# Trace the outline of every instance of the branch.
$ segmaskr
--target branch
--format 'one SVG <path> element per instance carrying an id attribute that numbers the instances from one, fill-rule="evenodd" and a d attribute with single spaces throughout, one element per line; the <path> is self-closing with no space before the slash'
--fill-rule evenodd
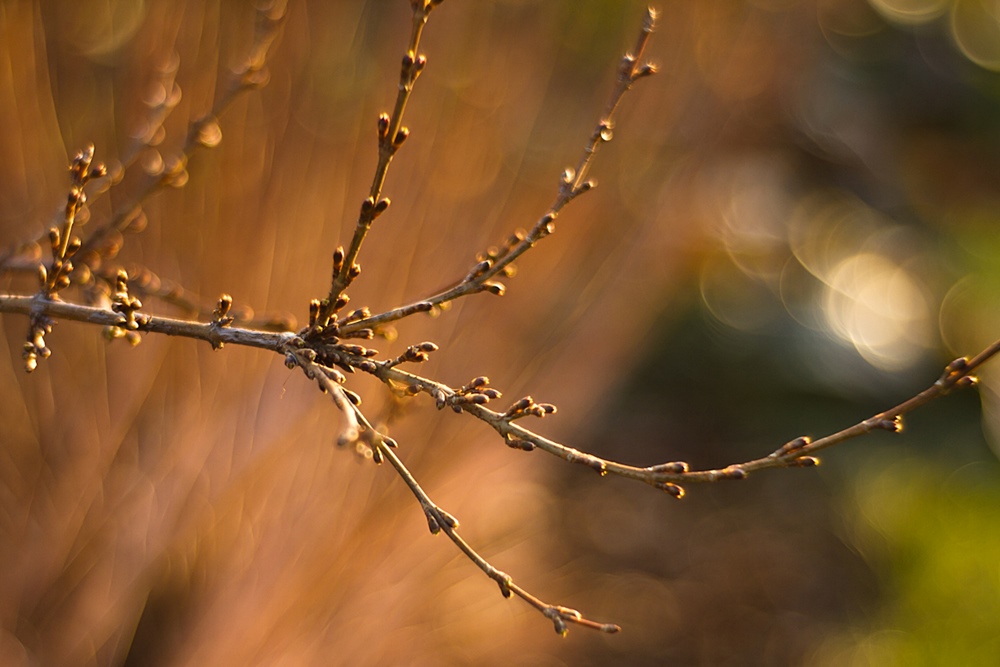
<path id="1" fill-rule="evenodd" d="M 766 456 L 718 469 L 691 470 L 686 462 L 674 461 L 641 468 L 598 457 L 548 439 L 514 422 L 527 415 L 541 417 L 556 411 L 554 406 L 536 403 L 529 397 L 522 398 L 505 412 L 496 412 L 484 406 L 494 397 L 482 390 L 488 383 L 487 378 L 479 378 L 463 388 L 459 389 L 398 369 L 386 362 L 374 362 L 360 358 L 349 358 L 348 363 L 374 375 L 391 387 L 404 386 L 409 394 L 426 393 L 434 398 L 439 409 L 448 405 L 457 411 L 464 411 L 486 422 L 503 437 L 508 446 L 527 451 L 539 449 L 569 462 L 585 465 L 603 476 L 609 474 L 644 482 L 680 498 L 684 496 L 683 484 L 745 479 L 752 471 L 780 468 L 813 467 L 821 463 L 813 454 L 839 443 L 879 430 L 897 433 L 902 431 L 902 416 L 956 389 L 975 386 L 978 380 L 972 373 L 1000 352 L 999 339 L 971 359 L 961 357 L 950 363 L 940 378 L 929 387 L 903 402 L 842 430 L 815 440 L 805 436 L 794 439 Z"/>
<path id="2" fill-rule="evenodd" d="M 684 493 L 677 483 L 704 483 L 745 478 L 753 471 L 780 468 L 812 467 L 820 463 L 813 455 L 826 448 L 875 431 L 901 432 L 903 416 L 956 389 L 975 386 L 977 382 L 974 372 L 1000 352 L 1000 339 L 971 358 L 960 357 L 949 364 L 940 378 L 927 388 L 901 403 L 837 432 L 815 440 L 803 436 L 788 442 L 766 456 L 717 469 L 691 470 L 686 462 L 669 462 L 641 468 L 598 457 L 551 440 L 517 423 L 523 417 L 554 413 L 554 405 L 536 411 L 530 408 L 543 406 L 526 397 L 504 412 L 491 411 L 485 404 L 501 395 L 494 390 L 484 390 L 489 381 L 482 377 L 460 389 L 397 368 L 400 359 L 378 361 L 337 348 L 336 361 L 373 375 L 392 388 L 405 387 L 408 394 L 425 393 L 434 398 L 439 408 L 448 407 L 468 413 L 487 423 L 502 436 L 509 446 L 527 451 L 540 449 L 569 462 L 586 465 L 603 476 L 609 474 L 645 482 L 679 497 Z M 227 343 L 269 350 L 287 355 L 306 355 L 305 360 L 314 363 L 318 352 L 291 331 L 281 333 L 234 327 L 218 321 L 200 323 L 164 317 L 144 315 L 137 319 L 138 331 L 185 337 L 206 341 L 218 348 Z M 123 315 L 110 310 L 52 300 L 39 296 L 0 295 L 0 311 L 30 316 L 38 315 L 112 327 L 123 327 L 127 319 Z M 520 403 L 525 405 L 519 409 L 512 409 Z M 316 363 L 314 368 L 326 368 Z"/>
<path id="3" fill-rule="evenodd" d="M 136 319 L 138 331 L 190 338 L 208 342 L 217 349 L 228 343 L 285 353 L 287 347 L 294 344 L 297 338 L 292 332 L 279 333 L 226 326 L 217 321 L 202 323 L 157 316 L 144 315 Z M 30 316 L 37 315 L 111 327 L 120 328 L 126 325 L 127 317 L 111 310 L 47 299 L 39 296 L 0 295 L 0 313 L 6 312 Z"/>
<path id="4" fill-rule="evenodd" d="M 288 355 L 289 365 L 298 365 L 310 379 L 315 379 L 324 393 L 328 393 L 349 423 L 337 440 L 340 446 L 361 442 L 369 448 L 376 463 L 387 460 L 411 491 L 425 513 L 430 532 L 435 535 L 443 531 L 460 550 L 490 578 L 496 582 L 505 598 L 517 595 L 553 622 L 556 633 L 567 635 L 569 623 L 607 633 L 615 633 L 621 630 L 618 625 L 593 621 L 584 617 L 579 611 L 559 605 L 548 604 L 515 583 L 511 576 L 493 566 L 458 534 L 459 522 L 455 517 L 433 502 L 395 452 L 398 443 L 374 428 L 360 409 L 359 401 L 347 392 L 338 382 L 343 382 L 344 376 L 334 369 L 317 364 L 311 350 L 298 350 Z"/>
<path id="5" fill-rule="evenodd" d="M 218 118 L 242 93 L 265 86 L 269 78 L 266 66 L 269 51 L 278 37 L 286 15 L 286 0 L 279 0 L 261 5 L 257 11 L 254 40 L 243 63 L 233 71 L 221 95 L 216 98 L 210 111 L 190 123 L 184 143 L 178 153 L 166 160 L 158 159 L 153 168 L 147 170 L 147 179 L 140 189 L 116 208 L 105 223 L 93 227 L 89 237 L 82 242 L 77 254 L 80 265 L 94 263 L 94 253 L 109 258 L 117 254 L 121 247 L 116 235 L 127 230 L 139 231 L 146 226 L 141 204 L 153 194 L 166 186 L 181 187 L 187 182 L 187 164 L 192 154 L 200 147 L 214 148 L 222 139 Z M 123 170 L 133 164 L 144 147 L 152 146 L 159 138 L 163 124 L 180 99 L 180 88 L 173 80 L 177 65 L 175 61 L 164 69 L 165 85 L 169 90 L 152 109 L 153 116 L 122 160 Z M 0 253 L 0 271 L 20 270 L 25 262 L 24 254 L 44 243 L 46 234 L 31 242 L 21 244 Z M 123 176 L 120 172 L 113 181 L 117 184 Z"/>
<path id="6" fill-rule="evenodd" d="M 415 83 L 427 62 L 426 56 L 419 53 L 420 39 L 430 13 L 443 0 L 411 0 L 412 14 L 412 28 L 407 48 L 403 57 L 396 101 L 391 114 L 381 114 L 377 120 L 378 140 L 378 160 L 368 196 L 362 203 L 352 240 L 346 252 L 339 246 L 334 253 L 333 274 L 329 294 L 321 303 L 318 320 L 321 324 L 325 324 L 337 310 L 336 306 L 344 291 L 360 273 L 361 267 L 356 261 L 364 241 L 375 219 L 389 207 L 391 201 L 381 195 L 390 163 L 397 152 L 409 135 L 409 130 L 402 125 L 403 115 Z"/>
<path id="7" fill-rule="evenodd" d="M 618 68 L 616 83 L 606 107 L 588 141 L 576 168 L 567 168 L 563 173 L 555 201 L 526 234 L 515 233 L 498 255 L 492 257 L 484 256 L 465 278 L 453 287 L 416 302 L 356 321 L 339 328 L 342 333 L 347 334 L 365 328 L 374 328 L 432 308 L 470 294 L 486 291 L 498 296 L 505 292 L 505 285 L 492 279 L 500 275 L 510 275 L 508 268 L 514 261 L 555 230 L 555 220 L 563 208 L 578 196 L 596 187 L 596 181 L 587 178 L 593 158 L 601 144 L 612 140 L 615 114 L 625 94 L 635 82 L 657 72 L 654 65 L 640 62 L 648 40 L 655 28 L 657 13 L 653 8 L 648 8 L 634 51 L 624 55 Z"/>
<path id="8" fill-rule="evenodd" d="M 546 438 L 520 425 L 522 419 L 555 413 L 555 406 L 523 397 L 501 412 L 486 406 L 502 396 L 482 376 L 459 388 L 398 369 L 401 364 L 422 362 L 438 347 L 429 341 L 411 346 L 395 359 L 376 360 L 377 351 L 340 341 L 346 337 L 371 338 L 376 327 L 480 290 L 502 295 L 505 287 L 492 279 L 507 272 L 514 261 L 554 230 L 554 219 L 569 202 L 595 185 L 586 177 L 599 144 L 612 140 L 613 117 L 626 91 L 635 81 L 654 72 L 652 65 L 638 63 L 655 23 L 655 12 L 649 11 L 633 52 L 622 59 L 613 93 L 575 169 L 566 169 L 555 201 L 527 234 L 514 236 L 503 250 L 481 260 L 458 285 L 431 298 L 373 316 L 361 308 L 338 324 L 334 315 L 348 303 L 343 291 L 360 272 L 357 256 L 374 219 L 388 207 L 388 199 L 380 199 L 390 160 L 409 134 L 401 120 L 413 85 L 427 59 L 416 51 L 429 13 L 441 0 L 412 0 L 413 25 L 394 111 L 379 117 L 379 160 L 368 198 L 364 202 L 349 250 L 337 249 L 329 298 L 311 303 L 309 327 L 300 334 L 233 327 L 232 298 L 223 294 L 213 311 L 211 321 L 203 323 L 143 314 L 141 302 L 130 293 L 127 273 L 117 271 L 111 309 L 67 303 L 59 299 L 59 291 L 70 284 L 68 260 L 81 246 L 71 238 L 76 213 L 83 199 L 69 201 L 63 230 L 50 238 L 54 262 L 39 276 L 43 287 L 35 296 L 0 295 L 0 313 L 25 314 L 40 333 L 26 345 L 45 350 L 42 338 L 57 318 L 100 325 L 113 337 L 125 336 L 137 343 L 141 331 L 204 340 L 217 349 L 228 343 L 270 350 L 284 356 L 287 367 L 299 369 L 332 399 L 347 421 L 337 441 L 340 446 L 352 445 L 377 463 L 388 460 L 422 507 L 432 533 L 444 532 L 460 550 L 499 586 L 504 596 L 518 595 L 552 621 L 558 633 L 565 634 L 570 623 L 605 632 L 618 632 L 618 626 L 590 621 L 573 609 L 545 603 L 515 584 L 510 576 L 491 565 L 458 534 L 458 520 L 433 502 L 396 454 L 396 441 L 375 429 L 360 409 L 360 396 L 343 386 L 346 377 L 336 366 L 348 372 L 359 370 L 372 374 L 396 392 L 430 394 L 439 409 L 446 407 L 481 418 L 502 436 L 508 446 L 525 451 L 541 449 L 569 462 L 586 465 L 603 476 L 609 474 L 645 482 L 679 499 L 685 494 L 682 484 L 741 479 L 760 469 L 818 466 L 816 452 L 875 430 L 902 431 L 902 416 L 953 390 L 975 385 L 974 371 L 1000 352 L 1000 339 L 971 359 L 955 359 L 933 385 L 900 404 L 842 430 L 814 441 L 806 437 L 795 438 L 764 457 L 718 469 L 690 470 L 688 463 L 676 461 L 640 468 L 591 455 Z M 245 85 L 262 83 L 264 58 L 276 32 L 276 22 L 257 45 L 238 85 L 231 88 L 215 104 L 224 106 Z M 204 135 L 214 121 L 213 114 L 192 124 L 182 157 L 199 142 L 208 145 Z M 93 150 L 80 154 L 76 184 L 79 196 Z M 89 242 L 97 243 L 106 227 L 96 229 Z"/>
<path id="9" fill-rule="evenodd" d="M 149 177 L 141 190 L 122 206 L 118 208 L 106 223 L 94 229 L 83 245 L 82 251 L 102 251 L 102 243 L 131 227 L 134 220 L 141 218 L 141 204 L 151 195 L 164 187 L 183 187 L 188 180 L 187 165 L 192 154 L 199 148 L 214 148 L 221 142 L 222 136 L 218 118 L 240 94 L 266 86 L 270 78 L 266 65 L 269 52 L 278 37 L 286 16 L 286 0 L 271 3 L 262 3 L 257 10 L 254 40 L 242 64 L 231 72 L 228 82 L 207 113 L 190 122 L 185 140 L 179 152 L 166 160 L 158 160 L 156 169 L 146 170 Z M 119 248 L 114 248 L 110 256 L 117 254 Z"/>

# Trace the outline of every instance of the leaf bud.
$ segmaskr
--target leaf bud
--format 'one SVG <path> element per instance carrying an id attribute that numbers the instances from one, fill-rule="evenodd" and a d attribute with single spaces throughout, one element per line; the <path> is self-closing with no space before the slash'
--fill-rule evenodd
<path id="1" fill-rule="evenodd" d="M 486 281 L 482 286 L 485 291 L 487 291 L 496 296 L 503 296 L 505 292 L 505 287 L 502 283 L 493 281 Z"/>
<path id="2" fill-rule="evenodd" d="M 680 499 L 684 497 L 685 493 L 684 488 L 674 483 L 666 482 L 657 482 L 653 486 L 666 492 L 675 498 Z"/>
<path id="3" fill-rule="evenodd" d="M 681 461 L 677 461 L 652 466 L 646 469 L 650 472 L 655 473 L 661 473 L 682 474 L 688 472 L 689 468 L 688 463 Z"/>

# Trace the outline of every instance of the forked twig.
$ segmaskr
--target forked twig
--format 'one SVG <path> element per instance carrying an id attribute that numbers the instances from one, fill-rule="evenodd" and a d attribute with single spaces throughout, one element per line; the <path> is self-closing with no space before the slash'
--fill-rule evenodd
<path id="1" fill-rule="evenodd" d="M 614 115 L 626 93 L 636 81 L 657 72 L 655 65 L 640 62 L 649 39 L 655 27 L 658 14 L 653 8 L 648 8 L 634 50 L 624 55 L 619 66 L 616 83 L 606 107 L 588 141 L 576 168 L 568 168 L 563 172 L 556 200 L 527 233 L 513 235 L 499 257 L 483 257 L 472 269 L 462 281 L 450 288 L 418 301 L 352 322 L 338 328 L 345 335 L 367 328 L 375 328 L 420 312 L 426 312 L 440 305 L 470 294 L 486 291 L 499 296 L 505 292 L 505 286 L 493 279 L 500 275 L 505 275 L 509 266 L 542 239 L 554 232 L 556 219 L 563 208 L 578 196 L 596 187 L 596 181 L 587 178 L 593 158 L 601 144 L 609 141 L 613 138 Z"/>
<path id="2" fill-rule="evenodd" d="M 482 390 L 489 381 L 481 377 L 462 390 L 395 368 L 389 361 L 375 362 L 368 358 L 341 352 L 337 359 L 372 374 L 393 388 L 404 387 L 434 397 L 439 407 L 451 407 L 481 419 L 501 434 L 510 447 L 527 451 L 538 448 L 569 462 L 583 464 L 604 476 L 609 474 L 645 482 L 678 498 L 685 496 L 682 484 L 744 479 L 752 472 L 768 469 L 815 466 L 819 462 L 811 454 L 876 430 L 901 431 L 901 417 L 958 388 L 976 386 L 974 372 L 1000 352 L 1000 339 L 970 359 L 961 357 L 948 365 L 939 380 L 906 401 L 842 430 L 818 439 L 796 438 L 766 456 L 718 469 L 690 470 L 686 462 L 668 462 L 641 468 L 594 456 L 539 435 L 516 422 L 526 412 L 511 409 L 501 413 L 485 407 L 490 397 Z M 592 622 L 571 609 L 545 603 L 513 583 L 509 576 L 493 567 L 456 533 L 457 521 L 434 504 L 393 450 L 395 442 L 374 429 L 341 384 L 345 378 L 335 369 L 316 363 L 317 352 L 299 336 L 290 332 L 277 333 L 232 327 L 223 321 L 200 323 L 155 316 L 137 317 L 137 330 L 203 340 L 218 348 L 227 343 L 271 350 L 285 355 L 288 367 L 299 367 L 331 397 L 349 424 L 337 441 L 342 445 L 364 440 L 378 462 L 387 459 L 414 494 L 428 518 L 432 531 L 443 530 L 462 552 L 500 586 L 528 602 L 554 622 L 557 631 L 564 634 L 567 622 L 606 632 L 616 632 L 619 626 Z M 109 310 L 33 297 L 0 295 L 0 311 L 78 321 L 112 327 L 124 327 L 127 318 Z M 529 399 L 521 399 L 515 405 L 534 402 Z"/>
<path id="3" fill-rule="evenodd" d="M 89 251 L 105 252 L 102 245 L 117 234 L 128 229 L 140 214 L 143 202 L 163 187 L 182 187 L 188 180 L 187 167 L 190 157 L 198 148 L 214 148 L 220 143 L 222 136 L 218 118 L 241 94 L 265 86 L 269 79 L 266 63 L 270 50 L 280 34 L 280 29 L 286 18 L 287 0 L 269 0 L 260 3 L 257 9 L 254 40 L 242 64 L 231 71 L 225 87 L 208 112 L 189 123 L 187 134 L 179 151 L 169 159 L 157 161 L 159 167 L 150 171 L 142 188 L 114 211 L 111 217 L 105 224 L 95 227 L 83 244 L 81 255 Z M 113 248 L 112 256 L 118 252 L 118 248 Z"/>
<path id="4" fill-rule="evenodd" d="M 351 400 L 337 380 L 343 381 L 343 376 L 335 369 L 324 367 L 314 361 L 308 351 L 297 349 L 288 354 L 289 365 L 298 365 L 308 377 L 316 380 L 322 390 L 330 395 L 335 404 L 345 415 L 347 426 L 338 438 L 338 444 L 345 446 L 363 440 L 370 449 L 376 462 L 387 460 L 414 495 L 424 512 L 432 535 L 444 532 L 459 549 L 490 578 L 497 583 L 504 598 L 518 596 L 551 620 L 557 633 L 566 635 L 570 623 L 607 633 L 617 633 L 621 628 L 615 624 L 596 622 L 586 618 L 577 610 L 559 605 L 548 604 L 515 583 L 511 576 L 493 566 L 458 534 L 459 521 L 434 502 L 395 452 L 396 442 L 373 427 L 355 401 Z"/>
<path id="5" fill-rule="evenodd" d="M 605 632 L 618 632 L 618 625 L 592 622 L 573 609 L 546 603 L 515 584 L 510 576 L 491 565 L 458 534 L 458 520 L 433 502 L 396 453 L 396 441 L 373 427 L 360 408 L 360 398 L 344 386 L 346 373 L 359 370 L 375 376 L 397 393 L 430 395 L 439 409 L 448 408 L 473 415 L 497 431 L 509 447 L 527 451 L 540 449 L 569 462 L 583 464 L 604 476 L 610 474 L 645 482 L 678 498 L 684 496 L 683 484 L 747 478 L 748 474 L 763 469 L 816 466 L 820 461 L 812 455 L 826 448 L 876 430 L 900 432 L 904 415 L 953 390 L 976 385 L 973 372 L 1000 352 L 1000 339 L 971 359 L 955 359 L 933 385 L 904 402 L 842 430 L 815 440 L 798 437 L 763 457 L 717 469 L 691 470 L 686 462 L 673 461 L 641 468 L 594 456 L 543 437 L 522 425 L 524 419 L 555 413 L 555 406 L 523 397 L 501 412 L 487 406 L 502 396 L 481 376 L 458 388 L 398 368 L 403 364 L 423 362 L 438 347 L 429 341 L 412 345 L 395 359 L 377 359 L 378 351 L 343 342 L 343 337 L 371 338 L 376 327 L 436 307 L 465 295 L 485 291 L 501 295 L 506 288 L 494 278 L 508 273 L 512 263 L 553 230 L 556 217 L 569 202 L 595 185 L 587 176 L 598 146 L 612 138 L 615 113 L 626 91 L 639 79 L 654 72 L 654 66 L 639 62 L 655 23 L 655 11 L 648 12 L 633 52 L 622 59 L 613 93 L 575 168 L 565 170 L 555 201 L 527 233 L 513 236 L 502 251 L 479 260 L 466 277 L 453 287 L 431 297 L 375 315 L 362 308 L 338 322 L 336 313 L 348 303 L 344 291 L 361 271 L 356 259 L 374 219 L 390 205 L 381 195 L 390 161 L 409 134 L 401 120 L 413 86 L 427 59 L 418 52 L 421 34 L 430 12 L 441 0 L 411 0 L 413 25 L 403 62 L 395 108 L 378 119 L 379 161 L 348 250 L 336 249 L 329 296 L 310 304 L 310 325 L 299 333 L 263 331 L 235 326 L 231 297 L 221 296 L 208 323 L 154 316 L 141 312 L 142 304 L 130 291 L 126 272 L 117 272 L 111 309 L 61 302 L 57 292 L 69 284 L 67 262 L 80 243 L 71 241 L 73 217 L 82 199 L 70 201 L 63 233 L 52 236 L 53 263 L 40 274 L 42 289 L 34 296 L 0 295 L 0 312 L 28 315 L 36 332 L 35 356 L 44 356 L 44 336 L 57 318 L 101 325 L 113 337 L 129 336 L 134 342 L 142 331 L 204 340 L 217 349 L 228 343 L 270 350 L 284 356 L 288 368 L 298 368 L 332 399 L 347 423 L 338 438 L 338 445 L 353 445 L 376 462 L 388 461 L 420 504 L 432 533 L 444 532 L 461 551 L 500 587 L 505 598 L 517 595 L 552 621 L 558 633 L 565 634 L 570 623 Z M 255 81 L 274 35 L 260 43 L 244 74 Z M 199 142 L 213 114 L 193 124 L 185 145 Z M 90 167 L 91 149 L 78 156 L 79 179 Z M 115 218 L 108 227 L 97 229 L 88 242 L 98 244 L 105 229 L 116 229 Z M 223 105 L 242 88 L 236 85 L 225 92 L 215 106 Z"/>
<path id="6" fill-rule="evenodd" d="M 181 187 L 187 182 L 187 164 L 192 154 L 199 148 L 212 148 L 218 145 L 222 137 L 218 118 L 242 93 L 262 87 L 268 82 L 267 58 L 286 17 L 287 0 L 270 0 L 258 4 L 254 39 L 243 63 L 232 71 L 224 88 L 207 113 L 190 122 L 184 142 L 178 152 L 168 160 L 158 159 L 155 168 L 147 170 L 147 178 L 140 188 L 117 206 L 105 222 L 91 227 L 89 236 L 82 240 L 77 254 L 81 267 L 96 252 L 98 256 L 113 257 L 120 250 L 118 242 L 109 242 L 126 229 L 138 231 L 145 226 L 141 205 L 152 195 L 166 186 Z M 180 99 L 180 87 L 172 80 L 177 64 L 172 62 L 165 70 L 169 75 L 166 82 L 169 86 L 161 101 L 153 107 L 153 116 L 146 131 L 130 146 L 122 161 L 122 171 L 134 164 L 142 149 L 151 146 L 157 132 L 162 132 L 162 125 Z M 0 271 L 19 271 L 32 261 L 23 257 L 23 250 L 37 247 L 47 238 L 43 235 L 32 242 L 17 245 L 14 249 L 0 253 Z"/>

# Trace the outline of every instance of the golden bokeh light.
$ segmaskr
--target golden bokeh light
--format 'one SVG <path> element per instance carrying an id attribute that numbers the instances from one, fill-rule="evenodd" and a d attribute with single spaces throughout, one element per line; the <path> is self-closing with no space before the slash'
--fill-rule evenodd
<path id="1" fill-rule="evenodd" d="M 930 315 L 928 305 L 917 282 L 911 274 L 888 258 L 877 254 L 864 252 L 844 258 L 832 271 L 824 300 L 824 312 L 831 331 L 843 340 L 851 343 L 862 357 L 874 366 L 889 371 L 905 369 L 918 360 L 928 346 L 931 338 Z"/>

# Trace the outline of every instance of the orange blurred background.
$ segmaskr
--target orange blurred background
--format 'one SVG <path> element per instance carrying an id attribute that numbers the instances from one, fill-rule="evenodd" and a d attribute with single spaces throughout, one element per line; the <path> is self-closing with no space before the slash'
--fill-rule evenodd
<path id="1" fill-rule="evenodd" d="M 845 444 L 827 453 L 821 470 L 767 472 L 740 484 L 689 488 L 685 501 L 547 457 L 509 450 L 483 423 L 435 409 L 425 396 L 400 404 L 369 378 L 350 377 L 368 416 L 399 440 L 401 456 L 434 500 L 461 520 L 463 536 L 495 565 L 539 597 L 624 626 L 616 637 L 574 629 L 560 640 L 549 622 L 518 600 L 508 600 L 442 536 L 431 539 L 417 503 L 391 471 L 335 447 L 341 417 L 327 399 L 270 353 L 146 335 L 138 347 L 106 342 L 94 327 L 62 322 L 47 339 L 55 354 L 29 376 L 21 368 L 26 319 L 4 314 L 0 354 L 0 663 L 14 665 L 276 665 L 935 664 L 941 656 L 981 665 L 1000 648 L 1000 579 L 991 560 L 998 477 L 990 437 L 998 428 L 995 372 L 983 371 L 983 411 L 972 392 L 944 399 L 908 421 L 908 434 Z M 627 96 L 612 142 L 602 147 L 592 174 L 601 184 L 559 216 L 557 233 L 522 258 L 503 298 L 476 295 L 437 316 L 400 321 L 398 340 L 374 345 L 389 357 L 424 339 L 443 348 L 418 371 L 456 387 L 483 373 L 512 401 L 527 393 L 560 409 L 536 429 L 569 445 L 637 465 L 684 459 L 701 469 L 754 458 L 801 434 L 824 435 L 892 405 L 928 385 L 954 355 L 975 353 L 997 335 L 997 144 L 1000 140 L 1000 15 L 979 0 L 711 0 L 661 3 L 661 23 L 648 52 L 661 71 Z M 478 252 L 531 225 L 554 199 L 561 170 L 576 162 L 611 88 L 621 51 L 633 44 L 646 4 L 629 0 L 447 0 L 431 16 L 422 47 L 429 60 L 406 113 L 410 137 L 392 164 L 384 193 L 394 202 L 367 239 L 351 303 L 378 311 L 431 294 L 466 274 Z M 410 13 L 404 0 L 294 1 L 268 63 L 269 85 L 241 96 L 220 116 L 220 146 L 193 154 L 184 187 L 161 189 L 145 202 L 146 231 L 125 234 L 120 263 L 147 268 L 207 305 L 226 291 L 239 307 L 305 318 L 308 301 L 328 290 L 331 249 L 347 242 L 376 162 L 375 117 L 393 104 Z M 142 187 L 142 171 L 176 155 L 191 120 L 205 114 L 253 42 L 255 7 L 240 2 L 72 2 L 0 3 L 0 250 L 34 239 L 59 218 L 71 155 L 92 141 L 99 160 L 128 166 L 122 182 L 93 200 L 88 225 L 100 224 Z M 181 94 L 153 147 L 138 143 L 157 107 Z M 2 290 L 31 294 L 34 281 L 5 269 Z M 176 307 L 146 298 L 148 312 L 183 315 Z"/>

